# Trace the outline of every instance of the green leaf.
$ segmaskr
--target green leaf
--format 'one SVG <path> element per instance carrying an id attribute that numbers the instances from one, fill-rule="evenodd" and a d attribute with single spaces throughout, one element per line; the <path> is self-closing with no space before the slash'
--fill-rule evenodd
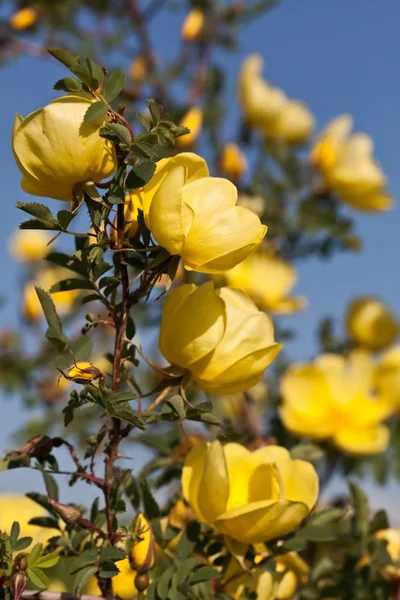
<path id="1" fill-rule="evenodd" d="M 200 533 L 200 524 L 196 521 L 190 521 L 187 525 L 178 542 L 176 549 L 176 554 L 182 559 L 187 559 L 194 550 L 198 540 Z"/>
<path id="2" fill-rule="evenodd" d="M 60 225 L 63 230 L 67 230 L 68 227 L 70 223 L 76 215 L 76 214 L 66 210 L 62 210 L 57 213 L 57 217 Z"/>
<path id="3" fill-rule="evenodd" d="M 54 566 L 59 562 L 60 558 L 60 556 L 58 552 L 54 552 L 41 556 L 39 559 L 36 563 L 36 566 L 42 568 L 40 569 L 45 569 L 50 568 Z"/>
<path id="4" fill-rule="evenodd" d="M 54 223 L 56 224 L 50 226 L 43 223 L 36 219 L 29 219 L 31 220 L 24 221 L 20 223 L 19 228 L 19 229 L 26 230 L 40 230 L 55 231 L 59 231 L 59 227 L 58 223 Z"/>
<path id="5" fill-rule="evenodd" d="M 13 550 L 18 552 L 23 550 L 30 546 L 32 542 L 33 541 L 31 537 L 22 537 L 14 544 L 13 549 Z"/>
<path id="6" fill-rule="evenodd" d="M 69 68 L 88 88 L 92 90 L 96 90 L 99 86 L 99 82 L 96 78 L 91 75 L 90 71 L 81 64 L 77 63 Z"/>
<path id="7" fill-rule="evenodd" d="M 98 88 L 104 79 L 106 74 L 106 70 L 95 62 L 89 58 L 86 58 L 86 63 L 90 74 L 95 78 L 98 83 Z"/>
<path id="8" fill-rule="evenodd" d="M 101 101 L 97 101 L 90 105 L 86 112 L 84 116 L 84 123 L 88 123 L 96 121 L 100 119 L 106 115 L 108 110 L 106 105 Z"/>
<path id="9" fill-rule="evenodd" d="M 53 89 L 68 92 L 78 92 L 82 90 L 82 83 L 79 79 L 72 77 L 68 77 L 59 80 L 54 84 Z"/>
<path id="10" fill-rule="evenodd" d="M 10 542 L 12 547 L 14 547 L 14 546 L 17 541 L 20 534 L 20 526 L 18 522 L 14 521 L 11 528 L 10 535 Z"/>
<path id="11" fill-rule="evenodd" d="M 73 585 L 74 593 L 78 594 L 84 589 L 87 584 L 97 572 L 98 568 L 97 566 L 88 566 L 78 572 L 74 580 Z"/>
<path id="12" fill-rule="evenodd" d="M 53 518 L 49 517 L 36 517 L 31 519 L 30 518 L 29 524 L 34 525 L 45 528 L 58 529 L 59 529 L 59 526 L 57 520 Z"/>
<path id="13" fill-rule="evenodd" d="M 49 54 L 64 65 L 69 68 L 74 65 L 78 64 L 77 57 L 73 55 L 64 49 L 56 47 L 52 47 L 47 50 Z"/>
<path id="14" fill-rule="evenodd" d="M 367 535 L 368 530 L 370 510 L 367 495 L 353 482 L 349 482 L 349 485 L 352 498 L 352 503 L 354 508 L 357 524 L 359 529 L 363 535 Z"/>
<path id="15" fill-rule="evenodd" d="M 155 173 L 156 165 L 151 162 L 143 162 L 133 168 L 129 173 L 126 181 L 126 185 L 128 189 L 137 189 L 143 186 L 148 183 Z"/>
<path id="16" fill-rule="evenodd" d="M 290 451 L 291 457 L 294 459 L 299 459 L 306 460 L 310 462 L 316 462 L 324 457 L 324 452 L 317 444 L 309 443 L 300 443 L 293 447 Z"/>
<path id="17" fill-rule="evenodd" d="M 152 494 L 149 488 L 147 480 L 144 479 L 140 481 L 140 485 L 144 507 L 144 511 L 148 519 L 151 519 L 160 517 L 160 510 L 157 503 Z"/>
<path id="18" fill-rule="evenodd" d="M 71 567 L 70 573 L 74 574 L 89 566 L 93 566 L 97 562 L 98 558 L 98 553 L 97 549 L 89 549 L 80 553 L 80 554 L 77 558 L 73 560 Z"/>
<path id="19" fill-rule="evenodd" d="M 65 268 L 85 276 L 86 271 L 84 265 L 73 257 L 67 254 L 59 252 L 50 252 L 46 257 L 47 261 Z"/>
<path id="20" fill-rule="evenodd" d="M 146 117 L 140 113 L 136 113 L 136 118 L 139 122 L 141 126 L 145 129 L 146 132 L 150 131 L 151 127 L 151 125 Z"/>
<path id="21" fill-rule="evenodd" d="M 108 102 L 110 102 L 116 98 L 119 94 L 124 85 L 125 81 L 125 73 L 119 70 L 114 72 L 113 72 L 106 83 L 104 87 L 103 95 Z"/>
<path id="22" fill-rule="evenodd" d="M 194 568 L 198 563 L 198 559 L 193 557 L 191 557 L 186 560 L 180 565 L 179 564 L 178 578 L 177 582 L 179 586 L 180 585 L 187 579 L 188 579 L 191 574 L 192 573 Z"/>
<path id="23" fill-rule="evenodd" d="M 36 587 L 40 589 L 45 589 L 48 585 L 49 579 L 43 571 L 37 567 L 33 566 L 29 566 L 27 569 L 27 574 L 29 578 L 31 583 Z"/>
<path id="24" fill-rule="evenodd" d="M 316 525 L 321 526 L 330 523 L 339 519 L 343 518 L 345 514 L 344 510 L 340 508 L 328 508 L 317 512 L 313 514 L 309 520 L 308 524 Z"/>
<path id="25" fill-rule="evenodd" d="M 157 597 L 161 600 L 167 600 L 171 586 L 171 580 L 174 573 L 174 568 L 172 567 L 167 568 L 158 579 L 157 584 Z"/>
<path id="26" fill-rule="evenodd" d="M 106 138 L 121 143 L 128 148 L 130 148 L 132 141 L 131 135 L 128 129 L 123 125 L 119 123 L 108 123 L 103 129 L 101 135 Z"/>
<path id="27" fill-rule="evenodd" d="M 59 497 L 59 492 L 58 485 L 54 477 L 48 473 L 44 472 L 43 471 L 43 476 L 45 484 L 46 489 L 52 498 L 58 501 Z"/>
<path id="28" fill-rule="evenodd" d="M 115 547 L 109 546 L 103 546 L 100 552 L 100 561 L 118 561 L 122 560 L 126 557 L 126 553 L 123 549 Z"/>
<path id="29" fill-rule="evenodd" d="M 68 340 L 65 335 L 62 328 L 61 321 L 57 314 L 54 304 L 49 294 L 35 285 L 35 289 L 42 307 L 49 327 L 48 328 L 45 335 L 48 340 L 60 351 L 64 350 L 68 344 Z"/>
<path id="30" fill-rule="evenodd" d="M 82 336 L 73 343 L 71 348 L 73 356 L 75 357 L 75 360 L 84 361 L 88 361 L 92 351 L 93 344 L 91 339 L 87 336 Z"/>
<path id="31" fill-rule="evenodd" d="M 43 549 L 43 544 L 39 543 L 36 543 L 30 552 L 27 559 L 28 563 L 28 566 L 33 566 L 37 564 L 38 560 L 42 553 Z"/>
<path id="32" fill-rule="evenodd" d="M 179 395 L 175 395 L 172 397 L 167 399 L 166 402 L 168 404 L 172 407 L 181 420 L 185 419 L 186 417 L 186 413 L 185 406 L 183 398 Z"/>
<path id="33" fill-rule="evenodd" d="M 190 579 L 190 583 L 193 585 L 195 583 L 199 583 L 204 581 L 208 581 L 212 579 L 217 579 L 221 577 L 221 573 L 212 567 L 206 566 L 205 567 L 201 567 L 194 572 Z"/>
<path id="34" fill-rule="evenodd" d="M 16 207 L 23 211 L 32 216 L 47 227 L 58 228 L 58 223 L 47 206 L 36 202 L 31 202 L 27 203 L 17 202 Z"/>
<path id="35" fill-rule="evenodd" d="M 147 102 L 148 107 L 152 118 L 153 124 L 156 125 L 159 123 L 161 115 L 160 116 L 160 111 L 158 106 L 154 99 L 149 99 Z"/>
<path id="36" fill-rule="evenodd" d="M 379 509 L 370 522 L 368 531 L 369 535 L 374 535 L 377 531 L 387 529 L 390 527 L 389 521 L 385 510 L 381 509 L 380 511 Z"/>
<path id="37" fill-rule="evenodd" d="M 69 278 L 64 280 L 57 282 L 49 289 L 50 293 L 54 293 L 62 291 L 69 291 L 83 289 L 88 289 L 93 290 L 94 288 L 93 284 L 89 281 L 84 279 L 78 278 Z"/>

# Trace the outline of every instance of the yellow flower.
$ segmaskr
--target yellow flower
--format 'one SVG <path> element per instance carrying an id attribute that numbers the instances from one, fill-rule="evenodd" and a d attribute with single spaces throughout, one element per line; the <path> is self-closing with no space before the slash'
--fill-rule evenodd
<path id="1" fill-rule="evenodd" d="M 346 115 L 341 115 L 332 120 L 321 133 L 312 150 L 310 157 L 311 162 L 321 174 L 326 188 L 338 194 L 346 203 L 356 208 L 369 211 L 385 211 L 392 207 L 393 201 L 386 191 L 386 177 L 373 156 L 373 141 L 367 134 L 363 133 L 350 134 L 353 124 L 352 116 Z"/>
<path id="2" fill-rule="evenodd" d="M 381 530 L 376 533 L 376 539 L 388 541 L 386 548 L 392 560 L 398 562 L 400 561 L 400 529 L 384 529 L 386 530 Z M 400 578 L 400 567 L 389 565 L 385 565 L 383 569 L 384 574 L 390 578 L 392 577 L 396 579 Z"/>
<path id="3" fill-rule="evenodd" d="M 36 525 L 30 525 L 29 521 L 34 518 L 47 516 L 47 511 L 25 496 L 5 493 L 0 494 L 0 531 L 4 531 L 9 534 L 14 521 L 18 521 L 20 525 L 20 537 L 33 537 L 33 544 L 38 543 L 46 543 L 49 538 L 60 534 L 59 530 L 48 528 L 43 528 Z"/>
<path id="4" fill-rule="evenodd" d="M 113 590 L 115 594 L 124 600 L 132 600 L 132 598 L 136 597 L 137 591 L 134 583 L 136 572 L 132 570 L 128 558 L 118 561 L 117 566 L 120 572 L 112 578 Z M 101 592 L 98 585 L 96 578 L 92 578 L 89 582 L 85 590 L 85 594 L 101 596 Z"/>
<path id="5" fill-rule="evenodd" d="M 68 379 L 73 381 L 77 383 L 84 383 L 99 379 L 102 375 L 98 368 L 94 366 L 91 362 L 79 362 L 79 361 L 65 373 Z"/>
<path id="6" fill-rule="evenodd" d="M 85 113 L 94 100 L 90 95 L 82 92 L 57 98 L 45 107 L 34 112 L 24 119 L 17 114 L 15 120 L 12 137 L 14 155 L 18 166 L 23 176 L 21 183 L 22 189 L 30 194 L 68 201 L 73 199 L 73 189 L 76 184 L 92 181 L 96 183 L 111 175 L 118 165 L 113 144 L 99 135 L 100 128 L 106 121 L 106 116 L 93 123 L 82 123 Z"/>
<path id="7" fill-rule="evenodd" d="M 70 276 L 70 271 L 57 268 L 50 268 L 40 272 L 35 282 L 28 282 L 25 286 L 23 291 L 22 308 L 22 313 L 25 319 L 33 321 L 39 319 L 43 316 L 43 311 L 38 297 L 35 288 L 37 286 L 47 291 L 51 288 L 53 284 Z M 65 291 L 52 293 L 51 295 L 59 315 L 64 315 L 69 313 L 79 294 L 79 290 Z"/>
<path id="8" fill-rule="evenodd" d="M 198 40 L 201 35 L 202 35 L 204 23 L 204 13 L 199 9 L 191 9 L 186 17 L 182 25 L 181 32 L 181 36 L 184 41 L 191 42 Z"/>
<path id="9" fill-rule="evenodd" d="M 132 62 L 129 71 L 130 77 L 134 80 L 132 81 L 138 82 L 142 81 L 147 71 L 148 65 L 148 61 L 146 57 L 142 55 L 138 55 Z"/>
<path id="10" fill-rule="evenodd" d="M 392 402 L 398 409 L 400 406 L 400 346 L 398 345 L 391 348 L 381 356 L 379 363 L 376 367 L 375 374 L 374 384 L 378 394 Z"/>
<path id="11" fill-rule="evenodd" d="M 142 197 L 145 220 L 156 241 L 173 255 L 181 255 L 185 269 L 209 273 L 218 273 L 232 268 L 255 250 L 261 242 L 267 229 L 253 211 L 244 207 L 236 206 L 237 198 L 237 188 L 227 179 L 209 177 L 207 166 L 204 160 L 192 153 L 183 153 L 172 158 L 161 160 L 154 177 L 143 189 Z"/>
<path id="12" fill-rule="evenodd" d="M 40 260 L 47 255 L 50 251 L 48 244 L 52 237 L 50 233 L 44 230 L 21 230 L 21 229 L 14 232 L 10 237 L 8 241 L 8 248 L 11 256 L 20 262 L 35 262 Z"/>
<path id="13" fill-rule="evenodd" d="M 309 565 L 295 552 L 289 552 L 285 554 L 274 556 L 277 572 L 283 574 L 277 586 L 275 598 L 279 600 L 290 600 L 294 595 L 299 583 L 306 583 L 309 571 Z M 254 544 L 254 549 L 261 554 L 256 555 L 254 562 L 257 564 L 265 557 L 272 556 L 265 545 L 261 543 L 259 544 Z"/>
<path id="14" fill-rule="evenodd" d="M 131 553 L 131 561 L 134 568 L 139 574 L 151 570 L 155 563 L 156 550 L 155 545 L 155 540 L 151 525 L 143 513 L 139 513 L 135 523 L 135 530 L 134 530 L 137 540 L 133 542 Z"/>
<path id="15" fill-rule="evenodd" d="M 346 453 L 357 455 L 365 455 L 383 452 L 389 443 L 389 430 L 382 423 L 392 411 L 390 403 L 383 398 L 373 396 L 374 386 L 374 371 L 372 359 L 367 353 L 359 350 L 352 352 L 346 360 L 343 356 L 332 354 L 322 354 L 314 362 L 296 364 L 289 367 L 282 379 L 281 388 L 283 403 L 281 410 L 281 417 L 286 428 L 295 434 L 313 439 L 332 439 L 336 446 Z"/>
<path id="16" fill-rule="evenodd" d="M 16 30 L 23 30 L 28 28 L 32 26 L 36 21 L 38 16 L 36 9 L 27 7 L 20 10 L 13 14 L 10 19 L 9 23 L 12 28 Z"/>
<path id="17" fill-rule="evenodd" d="M 248 167 L 246 159 L 244 155 L 237 144 L 233 143 L 228 143 L 224 146 L 221 158 L 221 170 L 227 175 L 233 179 L 240 179 L 246 171 Z"/>
<path id="18" fill-rule="evenodd" d="M 236 561 L 232 559 L 229 564 L 224 575 L 224 580 L 222 583 L 226 582 L 223 587 L 225 593 L 237 600 L 248 598 L 246 591 L 257 594 L 257 600 L 275 600 L 278 586 L 271 572 L 259 568 L 255 569 L 250 572 L 243 571 Z"/>
<path id="19" fill-rule="evenodd" d="M 228 286 L 241 289 L 247 293 L 258 306 L 278 314 L 290 314 L 306 308 L 307 300 L 303 297 L 289 295 L 297 280 L 297 275 L 295 270 L 289 263 L 262 252 L 255 252 L 233 269 L 224 273 L 225 282 Z"/>
<path id="20" fill-rule="evenodd" d="M 247 390 L 261 380 L 264 371 L 275 358 L 281 349 L 281 344 L 275 343 L 273 324 L 269 316 L 258 310 L 254 303 L 241 291 L 228 288 L 222 288 L 215 290 L 212 282 L 208 282 L 198 287 L 193 284 L 182 285 L 170 293 L 164 305 L 159 338 L 160 348 L 166 358 L 173 364 L 189 370 L 193 381 L 203 390 L 220 394 L 231 394 Z"/>
<path id="21" fill-rule="evenodd" d="M 262 78 L 263 60 L 260 55 L 250 55 L 245 60 L 240 70 L 238 88 L 239 101 L 246 120 L 249 124 L 263 131 L 267 138 L 280 140 L 290 144 L 296 144 L 305 141 L 310 135 L 314 128 L 314 117 L 308 109 L 302 102 L 290 100 L 283 91 L 270 85 Z"/>
<path id="22" fill-rule="evenodd" d="M 380 350 L 390 345 L 398 337 L 400 326 L 399 321 L 386 305 L 380 299 L 373 297 L 359 297 L 352 302 L 349 307 L 345 318 L 347 331 L 351 338 L 358 344 L 374 350 Z"/>
<path id="23" fill-rule="evenodd" d="M 208 523 L 224 534 L 241 542 L 249 544 L 266 541 L 286 535 L 298 526 L 313 508 L 317 498 L 319 485 L 318 478 L 314 468 L 310 463 L 300 460 L 292 460 L 287 449 L 277 446 L 265 446 L 253 452 L 238 444 L 232 443 L 222 446 L 218 440 L 206 446 L 195 446 L 187 456 L 183 467 L 182 482 L 184 496 L 200 521 Z"/>
<path id="24" fill-rule="evenodd" d="M 176 145 L 179 147 L 187 147 L 193 145 L 197 140 L 201 132 L 203 123 L 203 110 L 199 107 L 193 107 L 184 115 L 179 124 L 181 126 L 186 127 L 191 131 L 185 135 L 181 136 L 176 139 Z"/>
<path id="25" fill-rule="evenodd" d="M 140 190 L 136 190 L 126 195 L 124 204 L 125 234 L 128 238 L 135 237 L 139 225 L 138 221 L 139 209 L 143 209 L 141 194 Z M 112 232 L 112 236 L 115 242 L 118 236 L 117 231 L 117 214 L 114 219 Z"/>

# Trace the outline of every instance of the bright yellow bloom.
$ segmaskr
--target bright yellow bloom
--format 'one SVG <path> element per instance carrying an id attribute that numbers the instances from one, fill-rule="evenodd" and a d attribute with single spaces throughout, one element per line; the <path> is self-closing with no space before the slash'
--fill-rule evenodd
<path id="1" fill-rule="evenodd" d="M 113 173 L 117 167 L 117 161 L 113 144 L 99 135 L 101 126 L 106 122 L 106 116 L 93 123 L 83 124 L 84 115 L 94 101 L 90 95 L 82 92 L 57 98 L 45 107 L 34 112 L 24 119 L 17 114 L 15 120 L 12 138 L 14 155 L 18 166 L 23 176 L 21 183 L 22 189 L 30 194 L 68 201 L 73 199 L 73 189 L 76 184 L 87 182 L 99 182 Z"/>
<path id="2" fill-rule="evenodd" d="M 384 529 L 386 530 L 381 530 L 376 533 L 377 539 L 387 541 L 387 545 L 386 548 L 392 560 L 398 562 L 400 561 L 400 529 Z M 390 578 L 394 578 L 396 579 L 400 578 L 400 567 L 387 565 L 382 568 L 384 574 Z"/>
<path id="3" fill-rule="evenodd" d="M 139 574 L 151 570 L 155 563 L 155 552 L 156 552 L 154 535 L 151 526 L 149 522 L 143 513 L 139 513 L 135 523 L 135 530 L 134 530 L 137 540 L 132 543 L 131 555 L 132 565 Z"/>
<path id="4" fill-rule="evenodd" d="M 38 15 L 36 9 L 31 7 L 27 7 L 18 11 L 11 16 L 9 23 L 12 28 L 16 30 L 23 30 L 28 28 L 32 26 L 37 20 Z"/>
<path id="5" fill-rule="evenodd" d="M 272 573 L 261 568 L 254 569 L 250 572 L 243 571 L 236 561 L 232 558 L 224 574 L 224 581 L 226 581 L 224 588 L 224 592 L 236 600 L 240 600 L 248 597 L 245 593 L 246 590 L 257 594 L 257 600 L 275 600 L 277 596 L 278 583 L 274 580 Z"/>
<path id="6" fill-rule="evenodd" d="M 219 394 L 231 394 L 247 390 L 260 381 L 265 370 L 275 358 L 281 349 L 281 344 L 275 343 L 273 324 L 269 316 L 258 310 L 254 303 L 241 291 L 228 288 L 222 288 L 215 290 L 212 282 L 208 282 L 198 287 L 193 284 L 182 285 L 170 293 L 164 305 L 159 338 L 160 348 L 166 358 L 173 364 L 188 370 L 193 381 L 203 390 Z"/>
<path id="7" fill-rule="evenodd" d="M 238 145 L 234 143 L 228 143 L 224 146 L 221 158 L 221 170 L 227 175 L 233 179 L 240 179 L 246 171 L 248 167 L 247 161 L 245 156 L 242 152 Z"/>
<path id="8" fill-rule="evenodd" d="M 207 166 L 204 160 L 192 153 L 183 153 L 172 158 L 161 160 L 154 177 L 142 190 L 143 206 L 146 223 L 157 242 L 172 254 L 181 256 L 185 269 L 208 273 L 219 273 L 232 268 L 255 250 L 261 242 L 267 229 L 253 211 L 244 207 L 236 206 L 237 198 L 237 188 L 229 181 L 222 178 L 209 177 Z"/>
<path id="9" fill-rule="evenodd" d="M 72 275 L 70 271 L 57 268 L 50 268 L 40 272 L 35 282 L 28 282 L 25 286 L 23 291 L 22 308 L 23 316 L 28 320 L 35 320 L 40 319 L 43 315 L 43 311 L 38 297 L 35 288 L 37 286 L 47 291 L 56 283 L 61 280 L 66 279 Z M 79 294 L 79 290 L 72 290 L 52 293 L 51 295 L 59 315 L 68 314 L 70 311 Z"/>
<path id="10" fill-rule="evenodd" d="M 32 500 L 24 496 L 6 493 L 0 494 L 0 531 L 4 531 L 9 534 L 14 521 L 18 521 L 20 525 L 20 537 L 33 537 L 33 544 L 41 542 L 44 543 L 50 538 L 60 533 L 57 529 L 44 528 L 34 525 L 30 525 L 29 522 L 32 518 L 47 516 L 47 511 L 38 505 Z"/>
<path id="11" fill-rule="evenodd" d="M 194 9 L 190 10 L 183 23 L 181 29 L 181 36 L 184 41 L 191 42 L 198 40 L 201 35 L 202 35 L 204 23 L 204 13 L 199 9 Z"/>
<path id="12" fill-rule="evenodd" d="M 126 195 L 124 206 L 124 212 L 125 226 L 124 230 L 127 237 L 135 237 L 139 225 L 138 221 L 139 211 L 143 209 L 141 194 L 141 190 L 136 190 Z M 112 232 L 112 236 L 115 242 L 118 236 L 117 231 L 117 214 L 114 219 Z"/>
<path id="13" fill-rule="evenodd" d="M 386 191 L 386 178 L 381 168 L 373 156 L 373 141 L 366 133 L 350 133 L 353 126 L 353 121 L 350 115 L 341 115 L 332 120 L 321 133 L 315 144 L 310 156 L 311 163 L 321 174 L 326 188 L 338 194 L 346 203 L 356 208 L 369 211 L 385 211 L 392 207 L 393 201 Z"/>
<path id="14" fill-rule="evenodd" d="M 265 446 L 253 452 L 238 444 L 232 443 L 222 446 L 218 440 L 206 446 L 195 446 L 187 456 L 183 467 L 182 482 L 184 496 L 201 522 L 206 522 L 233 539 L 250 544 L 270 540 L 287 534 L 297 527 L 306 517 L 312 509 L 317 499 L 319 486 L 318 477 L 313 466 L 308 462 L 300 460 L 292 460 L 287 449 L 277 446 Z"/>
<path id="15" fill-rule="evenodd" d="M 374 384 L 378 394 L 392 402 L 396 408 L 400 408 L 400 346 L 398 345 L 391 348 L 381 356 L 378 365 L 376 366 Z"/>
<path id="16" fill-rule="evenodd" d="M 400 324 L 397 318 L 383 302 L 377 298 L 373 297 L 361 297 L 354 300 L 349 307 L 345 318 L 347 331 L 351 338 L 358 344 L 374 350 L 380 350 L 388 346 L 397 338 L 400 328 Z"/>
<path id="17" fill-rule="evenodd" d="M 8 247 L 10 255 L 18 261 L 30 263 L 38 261 L 47 255 L 50 251 L 48 244 L 53 236 L 48 232 L 44 230 L 23 230 L 19 229 L 11 235 L 8 241 Z"/>
<path id="18" fill-rule="evenodd" d="M 84 383 L 92 381 L 99 378 L 102 375 L 98 368 L 94 366 L 91 362 L 78 362 L 66 372 L 68 379 L 74 381 L 78 383 Z"/>
<path id="19" fill-rule="evenodd" d="M 186 127 L 191 131 L 185 135 L 181 136 L 176 139 L 176 145 L 181 148 L 185 148 L 194 144 L 197 140 L 201 132 L 203 123 L 203 110 L 199 107 L 193 107 L 184 115 L 179 124 L 181 126 Z"/>
<path id="20" fill-rule="evenodd" d="M 332 354 L 322 354 L 314 362 L 296 364 L 289 367 L 282 379 L 281 388 L 283 403 L 281 410 L 281 417 L 286 428 L 298 436 L 306 436 L 312 439 L 332 439 L 336 446 L 348 454 L 361 455 L 376 454 L 384 451 L 389 443 L 389 430 L 382 423 L 392 411 L 390 403 L 383 398 L 374 396 L 374 369 L 371 357 L 365 352 L 359 350 L 352 352 L 346 360 L 343 356 Z"/>
<path id="21" fill-rule="evenodd" d="M 147 72 L 148 66 L 148 61 L 146 57 L 142 55 L 138 55 L 132 62 L 129 71 L 130 76 L 134 82 L 138 82 L 142 81 Z"/>
<path id="22" fill-rule="evenodd" d="M 290 600 L 294 595 L 299 583 L 306 583 L 309 571 L 309 565 L 295 552 L 287 552 L 289 553 L 275 556 L 274 560 L 276 564 L 276 569 L 278 573 L 284 573 L 277 586 L 275 598 L 279 600 Z M 263 558 L 272 555 L 263 543 L 254 545 L 254 549 L 260 553 L 254 558 L 257 565 Z"/>
<path id="23" fill-rule="evenodd" d="M 113 590 L 115 595 L 119 596 L 123 600 L 131 600 L 136 597 L 137 591 L 134 583 L 136 572 L 131 569 L 128 557 L 122 560 L 117 562 L 117 566 L 120 572 L 116 576 L 112 578 Z M 101 596 L 101 592 L 96 579 L 94 576 L 89 582 L 85 590 L 85 594 Z"/>
<path id="24" fill-rule="evenodd" d="M 224 279 L 228 286 L 242 289 L 251 297 L 258 306 L 278 314 L 290 314 L 306 308 L 307 303 L 306 298 L 289 295 L 297 280 L 297 274 L 295 270 L 289 263 L 262 252 L 255 252 L 233 269 L 224 273 Z"/>
<path id="25" fill-rule="evenodd" d="M 290 100 L 283 91 L 268 84 L 261 76 L 264 61 L 261 56 L 253 54 L 247 57 L 242 65 L 239 76 L 238 87 L 239 101 L 246 120 L 249 124 L 263 131 L 267 138 L 280 140 L 290 144 L 302 143 L 311 135 L 315 124 L 314 118 L 309 110 L 302 102 Z"/>

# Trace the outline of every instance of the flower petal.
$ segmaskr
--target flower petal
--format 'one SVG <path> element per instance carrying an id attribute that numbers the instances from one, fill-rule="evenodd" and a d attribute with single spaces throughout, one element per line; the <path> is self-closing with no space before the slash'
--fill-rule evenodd
<path id="1" fill-rule="evenodd" d="M 223 513 L 226 509 L 229 493 L 229 479 L 225 456 L 223 448 L 219 441 L 214 441 L 207 449 L 207 454 L 203 472 L 200 484 L 200 492 L 198 498 L 198 505 L 202 515 L 209 524 L 213 523 L 218 516 Z"/>
<path id="2" fill-rule="evenodd" d="M 377 454 L 385 451 L 390 441 L 390 434 L 388 428 L 384 424 L 367 428 L 349 429 L 341 429 L 336 432 L 334 436 L 334 440 L 337 446 L 341 448 L 348 453 L 358 455 L 368 455 Z"/>
<path id="3" fill-rule="evenodd" d="M 206 521 L 200 510 L 198 502 L 200 486 L 203 474 L 207 453 L 207 449 L 205 446 L 195 445 L 186 456 L 182 473 L 182 485 L 183 495 L 185 499 L 190 505 L 199 519 L 204 522 Z"/>

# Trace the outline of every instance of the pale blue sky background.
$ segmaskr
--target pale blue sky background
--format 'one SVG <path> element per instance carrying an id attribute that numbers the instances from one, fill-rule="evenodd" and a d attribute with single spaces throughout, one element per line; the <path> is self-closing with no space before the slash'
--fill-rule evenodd
<path id="1" fill-rule="evenodd" d="M 320 128 L 330 119 L 343 111 L 354 115 L 356 129 L 368 132 L 375 140 L 377 156 L 389 178 L 390 189 L 395 197 L 400 198 L 399 144 L 400 136 L 400 38 L 398 33 L 400 18 L 400 3 L 396 0 L 282 0 L 281 5 L 249 26 L 242 38 L 238 54 L 221 55 L 221 63 L 227 66 L 231 78 L 229 99 L 234 98 L 234 77 L 241 60 L 250 52 L 258 52 L 265 57 L 265 75 L 271 83 L 283 88 L 291 97 L 304 100 L 315 114 Z M 297 291 L 310 299 L 310 310 L 289 319 L 287 323 L 297 329 L 299 338 L 289 346 L 294 358 L 306 358 L 315 352 L 315 329 L 321 317 L 332 314 L 340 319 L 347 302 L 353 294 L 378 293 L 399 314 L 400 285 L 398 265 L 400 228 L 399 210 L 383 215 L 356 215 L 358 232 L 365 241 L 365 249 L 361 255 L 339 254 L 331 262 L 309 261 L 299 267 L 300 278 Z M 2 294 L 8 299 L 0 314 L 0 327 L 18 327 L 17 293 L 19 272 L 13 264 L 6 262 L 6 241 L 9 234 L 19 223 L 22 215 L 14 207 L 17 200 L 30 200 L 19 188 L 19 174 L 10 149 L 10 134 L 15 111 L 25 115 L 48 102 L 53 97 L 52 84 L 66 73 L 51 61 L 23 57 L 0 71 L 1 88 L 0 141 L 2 202 L 3 210 L 0 222 L 0 238 L 2 262 Z M 158 37 L 159 54 L 173 55 L 178 43 L 181 18 L 175 14 L 152 22 L 152 34 Z M 9 435 L 17 426 L 21 418 L 18 400 L 0 397 L 0 450 L 10 445 Z M 33 485 L 33 475 L 20 472 L 0 473 L 0 492 L 9 489 L 28 491 Z M 387 499 L 377 498 L 377 504 L 390 503 L 390 495 Z M 236 108 L 232 105 L 230 119 L 234 117 Z M 167 24 L 168 36 L 160 33 Z M 48 204 L 57 209 L 54 200 Z"/>

